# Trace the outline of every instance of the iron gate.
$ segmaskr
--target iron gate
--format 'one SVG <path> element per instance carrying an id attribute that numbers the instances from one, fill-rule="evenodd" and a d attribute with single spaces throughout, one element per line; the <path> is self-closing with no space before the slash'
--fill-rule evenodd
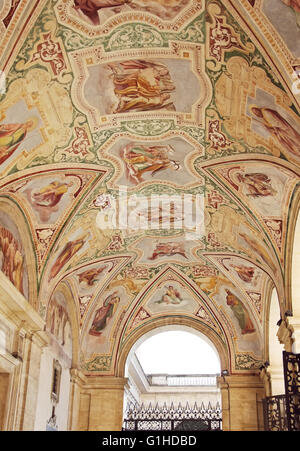
<path id="1" fill-rule="evenodd" d="M 195 404 L 192 408 L 187 404 L 185 408 L 179 405 L 176 409 L 173 404 L 169 407 L 165 404 L 161 408 L 159 405 L 146 407 L 143 405 L 134 404 L 130 403 L 127 407 L 123 427 L 123 431 L 220 431 L 222 428 L 222 413 L 219 403 L 214 408 L 210 404 L 206 408 L 203 403 L 200 408 Z"/>
<path id="2" fill-rule="evenodd" d="M 288 431 L 286 407 L 286 395 L 277 395 L 279 396 L 267 397 L 264 401 L 263 399 L 264 412 L 265 430 L 270 431 Z"/>
<path id="3" fill-rule="evenodd" d="M 285 351 L 283 353 L 283 365 L 285 385 L 285 394 L 266 398 L 263 402 L 264 408 L 265 429 L 268 431 L 300 431 L 300 354 L 289 353 Z"/>
<path id="4" fill-rule="evenodd" d="M 289 353 L 285 351 L 283 353 L 283 360 L 285 383 L 286 404 L 287 416 L 287 425 L 289 431 L 300 431 L 300 354 Z"/>

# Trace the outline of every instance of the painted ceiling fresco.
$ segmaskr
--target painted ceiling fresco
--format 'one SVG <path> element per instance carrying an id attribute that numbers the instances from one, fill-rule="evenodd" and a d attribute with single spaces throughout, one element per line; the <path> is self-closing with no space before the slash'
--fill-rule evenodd
<path id="1" fill-rule="evenodd" d="M 257 370 L 267 358 L 265 347 L 269 296 L 274 285 L 278 291 L 283 315 L 289 305 L 284 286 L 287 276 L 291 204 L 299 183 L 300 165 L 300 99 L 296 88 L 300 54 L 300 4 L 298 0 L 223 0 L 46 0 L 27 2 L 23 0 L 0 0 L 0 67 L 2 71 L 0 102 L 0 240 L 2 271 L 44 318 L 48 329 L 62 342 L 64 324 L 69 324 L 79 365 L 88 374 L 114 374 L 120 350 L 136 330 L 155 323 L 158 318 L 184 318 L 199 322 L 210 336 L 218 336 L 228 353 L 229 370 L 234 373 Z M 65 358 L 70 358 L 73 346 L 68 344 Z"/>

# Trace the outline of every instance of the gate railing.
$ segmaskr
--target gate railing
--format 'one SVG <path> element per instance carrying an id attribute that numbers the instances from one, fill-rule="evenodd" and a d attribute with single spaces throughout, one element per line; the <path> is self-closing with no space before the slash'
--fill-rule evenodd
<path id="1" fill-rule="evenodd" d="M 285 351 L 283 353 L 283 365 L 285 385 L 285 394 L 276 396 L 268 397 L 263 401 L 265 429 L 268 431 L 300 431 L 300 354 L 289 353 Z"/>
<path id="2" fill-rule="evenodd" d="M 279 395 L 278 396 L 268 397 L 263 400 L 264 413 L 265 429 L 267 431 L 288 431 L 287 415 L 286 406 L 286 395 Z"/>
<path id="3" fill-rule="evenodd" d="M 180 404 L 175 408 L 173 404 L 160 406 L 158 404 L 153 408 L 151 404 L 147 407 L 143 405 L 129 403 L 127 407 L 123 427 L 123 431 L 196 431 L 200 430 L 213 431 L 218 431 L 222 429 L 222 411 L 219 404 L 214 407 L 209 404 L 206 408 L 203 403 L 199 408 L 195 402 L 194 407 L 190 407 L 188 403 L 184 408 Z"/>
<path id="4" fill-rule="evenodd" d="M 283 361 L 285 384 L 285 390 L 287 409 L 287 413 L 288 431 L 300 431 L 300 354 L 291 353 L 284 351 L 283 354 Z"/>

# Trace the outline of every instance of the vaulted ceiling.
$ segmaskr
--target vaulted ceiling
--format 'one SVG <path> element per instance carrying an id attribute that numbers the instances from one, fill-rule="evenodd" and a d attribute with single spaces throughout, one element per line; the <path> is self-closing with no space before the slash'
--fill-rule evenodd
<path id="1" fill-rule="evenodd" d="M 290 307 L 288 286 L 295 206 L 300 170 L 300 99 L 297 78 L 300 67 L 300 0 L 150 0 L 39 0 L 0 0 L 0 66 L 2 70 L 0 102 L 0 236 L 2 270 L 46 321 L 48 329 L 53 332 L 53 305 L 57 304 L 69 319 L 73 336 L 73 359 L 89 374 L 114 374 L 120 351 L 135 333 L 160 321 L 196 324 L 226 349 L 230 372 L 256 371 L 267 358 L 267 321 L 271 289 L 276 287 L 283 315 Z M 190 224 L 181 222 L 188 217 L 187 204 L 200 214 L 190 217 Z M 164 197 L 163 208 L 151 209 L 151 202 Z M 158 225 L 141 227 L 151 217 Z M 165 207 L 171 198 L 171 208 Z"/>

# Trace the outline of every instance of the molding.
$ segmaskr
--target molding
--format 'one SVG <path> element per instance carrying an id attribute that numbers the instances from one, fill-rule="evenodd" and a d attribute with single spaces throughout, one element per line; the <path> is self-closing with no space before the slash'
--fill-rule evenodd
<path id="1" fill-rule="evenodd" d="M 46 342 L 47 340 L 44 331 L 45 322 L 24 297 L 13 285 L 4 274 L 0 270 L 0 311 L 2 316 L 11 324 L 15 327 L 23 329 L 32 336 L 34 335 L 40 340 Z"/>

